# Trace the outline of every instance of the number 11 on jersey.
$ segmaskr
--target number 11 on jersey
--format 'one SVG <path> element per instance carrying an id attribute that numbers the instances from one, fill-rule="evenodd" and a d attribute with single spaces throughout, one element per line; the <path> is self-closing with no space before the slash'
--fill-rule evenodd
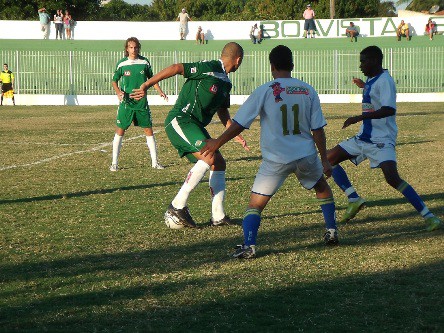
<path id="1" fill-rule="evenodd" d="M 291 109 L 293 113 L 293 129 L 292 133 L 293 135 L 297 134 L 301 134 L 300 130 L 299 129 L 299 122 L 298 118 L 299 112 L 299 106 L 298 104 L 294 104 Z M 280 108 L 280 109 L 282 113 L 282 119 L 283 135 L 289 135 L 288 122 L 287 108 L 287 104 L 283 104 Z"/>

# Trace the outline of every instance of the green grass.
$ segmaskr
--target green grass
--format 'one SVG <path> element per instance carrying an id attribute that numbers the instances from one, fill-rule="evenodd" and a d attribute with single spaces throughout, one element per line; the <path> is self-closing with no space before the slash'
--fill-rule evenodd
<path id="1" fill-rule="evenodd" d="M 360 50 L 370 45 L 376 45 L 382 48 L 403 48 L 408 47 L 421 48 L 443 44 L 438 37 L 435 41 L 431 42 L 427 36 L 414 36 L 410 42 L 403 40 L 398 42 L 395 37 L 375 37 L 359 38 L 357 43 L 351 43 L 349 38 L 329 38 L 307 39 L 302 38 L 274 39 L 265 39 L 263 43 L 254 45 L 250 40 L 242 40 L 236 41 L 242 46 L 246 52 L 250 51 L 259 50 L 269 51 L 276 46 L 282 44 L 286 45 L 293 50 L 320 50 L 341 49 Z M 123 51 L 125 40 L 96 41 L 86 40 L 19 40 L 5 39 L 1 40 L 2 50 L 35 51 L 58 51 L 62 50 L 83 51 Z M 229 40 L 211 40 L 205 45 L 196 45 L 194 40 L 178 41 L 155 41 L 149 40 L 145 41 L 141 40 L 142 47 L 142 51 L 148 51 L 155 52 L 168 50 L 189 51 L 203 50 L 212 51 L 220 51 Z"/>
<path id="2" fill-rule="evenodd" d="M 191 195 L 189 207 L 202 229 L 171 231 L 163 224 L 163 213 L 182 183 L 191 165 L 179 159 L 166 138 L 162 125 L 168 109 L 164 107 L 152 107 L 161 162 L 168 167 L 164 170 L 152 170 L 143 137 L 128 140 L 142 134 L 141 130 L 133 127 L 128 130 L 120 158 L 121 172 L 108 172 L 114 126 L 115 107 L 1 107 L 0 117 L 4 130 L 0 132 L 1 153 L 0 236 L 0 332 L 343 332 L 441 332 L 443 324 L 443 231 L 425 232 L 423 220 L 401 195 L 386 184 L 379 170 L 370 170 L 367 163 L 357 168 L 346 162 L 345 167 L 359 192 L 370 202 L 354 221 L 340 226 L 341 245 L 327 249 L 322 243 L 323 225 L 321 212 L 312 192 L 306 191 L 291 176 L 264 211 L 258 242 L 258 258 L 253 261 L 231 260 L 232 247 L 242 241 L 241 225 L 217 228 L 207 227 L 210 216 L 210 197 L 206 178 Z M 400 174 L 419 192 L 430 209 L 440 216 L 444 216 L 442 157 L 444 116 L 442 103 L 413 104 L 399 104 L 398 115 L 399 136 L 398 157 Z M 237 143 L 229 143 L 221 150 L 228 161 L 226 211 L 240 224 L 260 158 L 258 143 L 259 124 L 255 123 L 245 136 L 253 151 L 245 153 Z M 357 131 L 357 126 L 344 130 L 339 129 L 346 117 L 359 111 L 359 105 L 323 105 L 329 125 L 326 129 L 329 147 Z M 338 217 L 344 213 L 346 198 L 330 180 L 336 199 Z M 211 124 L 208 129 L 215 135 L 222 130 L 221 124 Z"/>

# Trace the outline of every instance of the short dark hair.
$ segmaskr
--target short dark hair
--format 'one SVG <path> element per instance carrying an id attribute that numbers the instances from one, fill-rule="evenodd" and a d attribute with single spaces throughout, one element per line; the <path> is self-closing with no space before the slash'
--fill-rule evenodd
<path id="1" fill-rule="evenodd" d="M 4 63 L 3 66 L 8 66 L 8 64 L 6 63 Z"/>
<path id="2" fill-rule="evenodd" d="M 129 55 L 127 49 L 129 42 L 133 42 L 136 43 L 137 48 L 138 47 L 140 53 L 141 45 L 141 43 L 139 41 L 136 37 L 131 37 L 126 40 L 124 50 L 125 57 L 128 57 Z"/>
<path id="3" fill-rule="evenodd" d="M 277 70 L 285 70 L 292 71 L 294 66 L 293 61 L 292 51 L 286 46 L 282 45 L 279 45 L 272 49 L 272 50 L 269 55 L 269 59 L 270 63 L 274 65 Z"/>
<path id="4" fill-rule="evenodd" d="M 382 64 L 383 59 L 383 55 L 382 51 L 379 47 L 375 46 L 368 46 L 359 53 L 362 55 L 364 55 L 369 58 L 372 59 L 376 60 L 378 63 Z"/>

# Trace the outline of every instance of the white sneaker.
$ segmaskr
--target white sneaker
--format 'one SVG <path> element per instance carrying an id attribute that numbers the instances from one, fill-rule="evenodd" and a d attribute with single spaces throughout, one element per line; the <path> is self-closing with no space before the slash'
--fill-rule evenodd
<path id="1" fill-rule="evenodd" d="M 116 164 L 112 164 L 109 169 L 110 171 L 114 172 L 118 171 L 118 165 Z"/>
<path id="2" fill-rule="evenodd" d="M 158 163 L 154 165 L 152 165 L 152 168 L 161 170 L 165 169 L 165 167 Z"/>

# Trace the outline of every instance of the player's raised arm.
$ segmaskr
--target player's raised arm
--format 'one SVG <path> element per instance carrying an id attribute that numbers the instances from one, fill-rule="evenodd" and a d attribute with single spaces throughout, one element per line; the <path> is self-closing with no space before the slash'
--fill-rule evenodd
<path id="1" fill-rule="evenodd" d="M 130 96 L 132 98 L 139 100 L 146 96 L 147 89 L 161 81 L 170 77 L 174 76 L 178 74 L 183 75 L 184 73 L 184 69 L 183 64 L 179 63 L 180 64 L 174 64 L 167 67 L 162 70 L 149 79 L 144 83 L 138 89 L 134 89 Z"/>

